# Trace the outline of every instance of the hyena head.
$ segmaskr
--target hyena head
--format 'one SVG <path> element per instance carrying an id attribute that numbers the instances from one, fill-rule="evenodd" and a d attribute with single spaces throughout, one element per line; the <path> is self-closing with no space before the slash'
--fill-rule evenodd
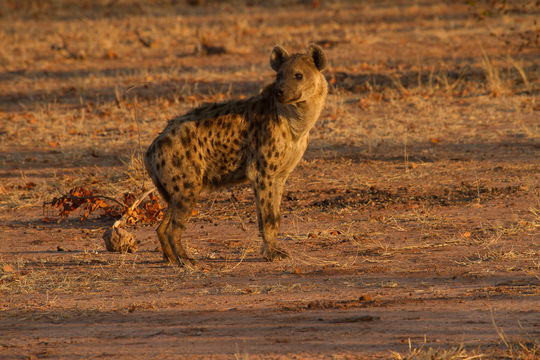
<path id="1" fill-rule="evenodd" d="M 327 64 L 327 59 L 322 48 L 312 43 L 307 49 L 306 54 L 297 54 L 289 55 L 287 51 L 278 45 L 272 51 L 270 58 L 270 65 L 277 73 L 276 77 L 275 94 L 277 99 L 280 103 L 289 104 L 306 101 L 319 93 L 321 82 L 326 81 L 321 73 Z"/>

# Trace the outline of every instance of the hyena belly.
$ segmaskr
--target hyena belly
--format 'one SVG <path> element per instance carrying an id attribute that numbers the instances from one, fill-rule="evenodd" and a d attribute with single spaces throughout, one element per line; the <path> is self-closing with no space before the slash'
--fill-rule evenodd
<path id="1" fill-rule="evenodd" d="M 145 164 L 157 189 L 168 203 L 184 199 L 188 197 L 196 197 L 201 190 L 213 190 L 223 186 L 241 183 L 246 181 L 247 145 L 247 127 L 244 116 L 240 114 L 218 114 L 214 112 L 226 110 L 218 107 L 213 111 L 209 111 L 206 117 L 199 115 L 195 120 L 191 113 L 170 122 L 166 129 L 155 140 L 147 152 L 145 159 Z"/>
<path id="2" fill-rule="evenodd" d="M 242 183 L 247 181 L 246 173 L 247 163 L 249 160 L 247 149 L 248 145 L 248 135 L 247 124 L 245 120 L 245 116 L 240 114 L 228 114 L 213 119 L 211 118 L 203 120 L 199 123 L 199 139 L 203 149 L 203 158 L 205 162 L 205 166 L 203 178 L 203 189 L 212 190 L 222 187 Z"/>

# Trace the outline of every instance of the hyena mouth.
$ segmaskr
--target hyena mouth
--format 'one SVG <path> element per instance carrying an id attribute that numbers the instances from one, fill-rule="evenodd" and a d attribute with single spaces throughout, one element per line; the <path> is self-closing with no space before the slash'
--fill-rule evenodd
<path id="1" fill-rule="evenodd" d="M 283 97 L 279 97 L 278 95 L 278 101 L 283 104 L 291 104 L 299 102 L 302 96 L 300 95 L 298 95 L 298 96 L 291 99 L 284 99 Z"/>

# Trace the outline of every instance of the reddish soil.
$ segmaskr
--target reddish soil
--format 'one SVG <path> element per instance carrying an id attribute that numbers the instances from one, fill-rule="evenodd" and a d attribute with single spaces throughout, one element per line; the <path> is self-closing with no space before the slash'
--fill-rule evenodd
<path id="1" fill-rule="evenodd" d="M 291 259 L 273 263 L 264 262 L 259 255 L 252 194 L 246 187 L 234 191 L 235 200 L 227 193 L 206 196 L 186 233 L 190 252 L 201 261 L 194 271 L 178 269 L 162 262 L 152 227 L 139 227 L 133 230 L 141 244 L 138 253 L 121 255 L 104 252 L 101 235 L 107 220 L 92 219 L 82 223 L 75 219 L 57 224 L 41 223 L 41 209 L 3 213 L 1 251 L 4 260 L 16 260 L 12 274 L 4 272 L 1 283 L 18 289 L 2 299 L 2 355 L 8 358 L 31 356 L 38 358 L 155 357 L 230 358 L 248 353 L 250 358 L 311 358 L 372 356 L 388 357 L 391 351 L 405 352 L 410 341 L 414 346 L 482 348 L 484 353 L 502 345 L 493 322 L 510 337 L 539 337 L 538 233 L 518 229 L 534 201 L 524 189 L 489 181 L 495 176 L 484 176 L 481 189 L 467 182 L 453 182 L 449 175 L 433 174 L 434 182 L 428 185 L 414 180 L 394 186 L 374 172 L 382 172 L 389 178 L 402 172 L 403 161 L 352 158 L 344 163 L 309 156 L 291 178 L 283 199 L 284 216 L 279 238 L 292 254 Z M 444 169 L 444 173 L 467 173 L 457 161 L 435 160 L 422 166 Z M 340 175 L 342 185 L 325 186 L 326 168 Z M 372 180 L 370 186 L 354 186 L 346 180 L 353 175 Z M 494 175 L 490 162 L 481 162 L 486 166 L 480 172 Z M 504 175 L 507 163 L 496 162 Z M 438 185 L 448 181 L 456 185 Z"/>

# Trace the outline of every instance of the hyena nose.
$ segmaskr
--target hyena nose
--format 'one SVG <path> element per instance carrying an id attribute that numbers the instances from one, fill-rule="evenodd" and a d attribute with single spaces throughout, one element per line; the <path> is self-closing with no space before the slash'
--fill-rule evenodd
<path id="1" fill-rule="evenodd" d="M 278 89 L 277 88 L 276 93 L 278 96 L 283 96 L 284 92 L 282 89 Z"/>

